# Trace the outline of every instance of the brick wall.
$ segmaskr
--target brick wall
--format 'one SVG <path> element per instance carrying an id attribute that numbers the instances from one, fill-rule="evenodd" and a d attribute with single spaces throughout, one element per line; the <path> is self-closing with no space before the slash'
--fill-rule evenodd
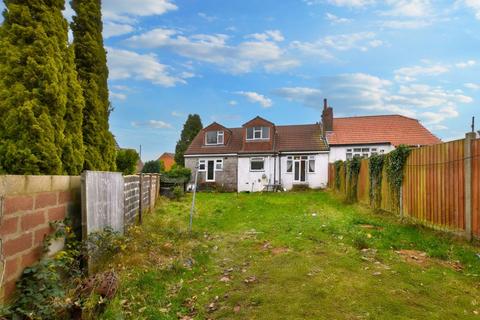
<path id="1" fill-rule="evenodd" d="M 1 265 L 0 274 L 4 274 L 1 285 L 0 294 L 0 300 L 10 295 L 15 287 L 15 282 L 21 274 L 24 268 L 33 264 L 42 256 L 42 243 L 46 235 L 52 232 L 49 223 L 54 221 L 63 220 L 67 215 L 72 219 L 74 226 L 80 226 L 80 177 L 58 176 L 0 176 L 0 236 L 1 240 L 0 253 Z"/>

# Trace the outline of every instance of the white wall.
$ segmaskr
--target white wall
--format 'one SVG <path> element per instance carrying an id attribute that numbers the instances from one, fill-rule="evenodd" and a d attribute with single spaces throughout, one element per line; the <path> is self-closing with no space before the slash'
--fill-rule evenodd
<path id="1" fill-rule="evenodd" d="M 348 149 L 359 148 L 365 147 L 366 148 L 377 148 L 377 150 L 379 150 L 383 149 L 385 154 L 386 153 L 390 152 L 395 149 L 395 147 L 389 144 L 381 144 L 377 145 L 356 145 L 334 146 L 330 146 L 330 149 L 329 162 L 332 163 L 338 160 L 346 161 L 346 150 Z"/>
<path id="2" fill-rule="evenodd" d="M 311 173 L 307 172 L 307 177 L 306 181 L 310 188 L 323 188 L 327 186 L 328 180 L 328 153 L 324 153 L 320 154 L 315 154 L 315 172 Z M 293 169 L 291 173 L 286 172 L 287 168 L 287 154 L 281 156 L 281 165 L 282 177 L 281 182 L 284 187 L 288 190 L 292 189 L 294 182 L 293 183 L 294 176 Z"/>
<path id="3" fill-rule="evenodd" d="M 275 161 L 273 156 L 257 156 L 265 159 L 264 167 L 264 171 L 250 171 L 250 157 L 238 157 L 238 192 L 246 191 L 255 192 L 264 190 L 264 185 L 273 184 L 275 180 L 274 175 L 274 163 Z M 276 169 L 277 181 L 278 179 L 278 158 L 277 160 L 277 171 Z"/>
<path id="4" fill-rule="evenodd" d="M 273 156 L 264 157 L 265 159 L 265 164 L 264 171 L 260 172 L 250 172 L 250 157 L 239 157 L 238 162 L 238 192 L 246 191 L 255 192 L 263 190 L 265 185 L 274 183 L 279 181 L 280 169 L 280 160 L 281 162 L 281 182 L 284 188 L 288 190 L 292 189 L 293 185 L 293 172 L 289 173 L 286 172 L 287 164 L 287 154 L 282 154 L 281 157 L 277 157 L 276 162 Z M 327 186 L 328 180 L 328 153 L 324 153 L 320 154 L 315 154 L 315 173 L 307 173 L 307 182 L 310 188 L 323 188 Z M 274 166 L 276 163 L 276 170 L 274 170 Z"/>

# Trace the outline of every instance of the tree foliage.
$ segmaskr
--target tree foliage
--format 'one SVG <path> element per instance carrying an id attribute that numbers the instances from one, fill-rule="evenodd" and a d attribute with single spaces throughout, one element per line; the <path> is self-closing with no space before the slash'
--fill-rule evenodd
<path id="1" fill-rule="evenodd" d="M 177 142 L 175 150 L 175 162 L 180 165 L 184 167 L 184 154 L 187 149 L 193 140 L 203 127 L 200 116 L 197 114 L 189 114 L 187 119 L 183 127 L 181 134 L 180 140 Z"/>
<path id="2" fill-rule="evenodd" d="M 68 24 L 62 14 L 64 7 L 64 0 L 5 0 L 4 21 L 0 28 L 0 113 L 2 117 L 0 124 L 0 170 L 12 174 L 77 174 L 77 161 L 83 161 L 83 148 L 75 148 L 76 144 L 82 145 L 82 136 L 78 129 L 83 107 L 83 101 L 77 80 L 72 53 L 68 46 Z M 70 117 L 70 112 L 79 112 Z"/>
<path id="3" fill-rule="evenodd" d="M 142 173 L 160 173 L 165 170 L 162 170 L 162 165 L 161 161 L 157 160 L 150 160 L 152 161 L 147 161 L 144 165 L 142 171 Z"/>
<path id="4" fill-rule="evenodd" d="M 74 37 L 75 60 L 85 100 L 85 108 L 83 114 L 83 132 L 85 148 L 85 159 L 84 168 L 92 170 L 115 170 L 115 140 L 109 129 L 110 106 L 107 81 L 108 77 L 108 71 L 106 53 L 104 47 L 102 33 L 101 0 L 72 0 L 71 5 L 76 14 L 71 25 Z"/>
<path id="5" fill-rule="evenodd" d="M 139 155 L 136 150 L 132 149 L 121 149 L 117 151 L 116 158 L 116 169 L 126 175 L 128 175 L 136 173 L 137 164 L 140 159 Z"/>

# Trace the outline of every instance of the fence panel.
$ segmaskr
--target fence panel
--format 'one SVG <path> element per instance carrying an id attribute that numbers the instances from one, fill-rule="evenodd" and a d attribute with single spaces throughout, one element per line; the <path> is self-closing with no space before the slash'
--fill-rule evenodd
<path id="1" fill-rule="evenodd" d="M 358 178 L 357 194 L 357 198 L 360 203 L 369 204 L 370 202 L 370 185 L 369 164 L 369 160 L 364 158 L 361 162 L 360 170 Z"/>
<path id="2" fill-rule="evenodd" d="M 139 212 L 139 207 L 140 203 L 139 199 L 140 189 L 139 185 L 140 179 L 138 175 L 133 175 L 131 176 L 125 176 L 124 179 L 125 186 L 124 191 L 125 198 L 124 201 L 124 209 L 125 223 L 128 225 L 135 223 Z"/>
<path id="3" fill-rule="evenodd" d="M 409 216 L 426 223 L 454 230 L 464 230 L 465 226 L 464 215 L 465 204 L 464 193 L 464 139 L 412 150 L 406 164 L 403 188 L 403 214 Z"/>
<path id="4" fill-rule="evenodd" d="M 472 230 L 475 237 L 480 237 L 480 139 L 472 141 Z"/>
<path id="5" fill-rule="evenodd" d="M 332 189 L 335 187 L 335 166 L 333 163 L 329 163 L 328 170 L 328 187 Z"/>
<path id="6" fill-rule="evenodd" d="M 85 171 L 82 175 L 82 231 L 84 239 L 92 232 L 101 231 L 109 227 L 116 231 L 123 233 L 124 229 L 124 181 L 122 173 Z"/>

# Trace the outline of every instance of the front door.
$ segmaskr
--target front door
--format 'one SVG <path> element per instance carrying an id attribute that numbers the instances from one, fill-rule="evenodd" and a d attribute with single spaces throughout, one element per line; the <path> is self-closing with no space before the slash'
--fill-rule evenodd
<path id="1" fill-rule="evenodd" d="M 208 160 L 207 163 L 207 174 L 206 181 L 209 182 L 215 181 L 215 160 Z"/>
<path id="2" fill-rule="evenodd" d="M 294 182 L 304 182 L 307 180 L 306 179 L 307 157 L 301 156 L 302 157 L 298 156 L 294 157 Z"/>

